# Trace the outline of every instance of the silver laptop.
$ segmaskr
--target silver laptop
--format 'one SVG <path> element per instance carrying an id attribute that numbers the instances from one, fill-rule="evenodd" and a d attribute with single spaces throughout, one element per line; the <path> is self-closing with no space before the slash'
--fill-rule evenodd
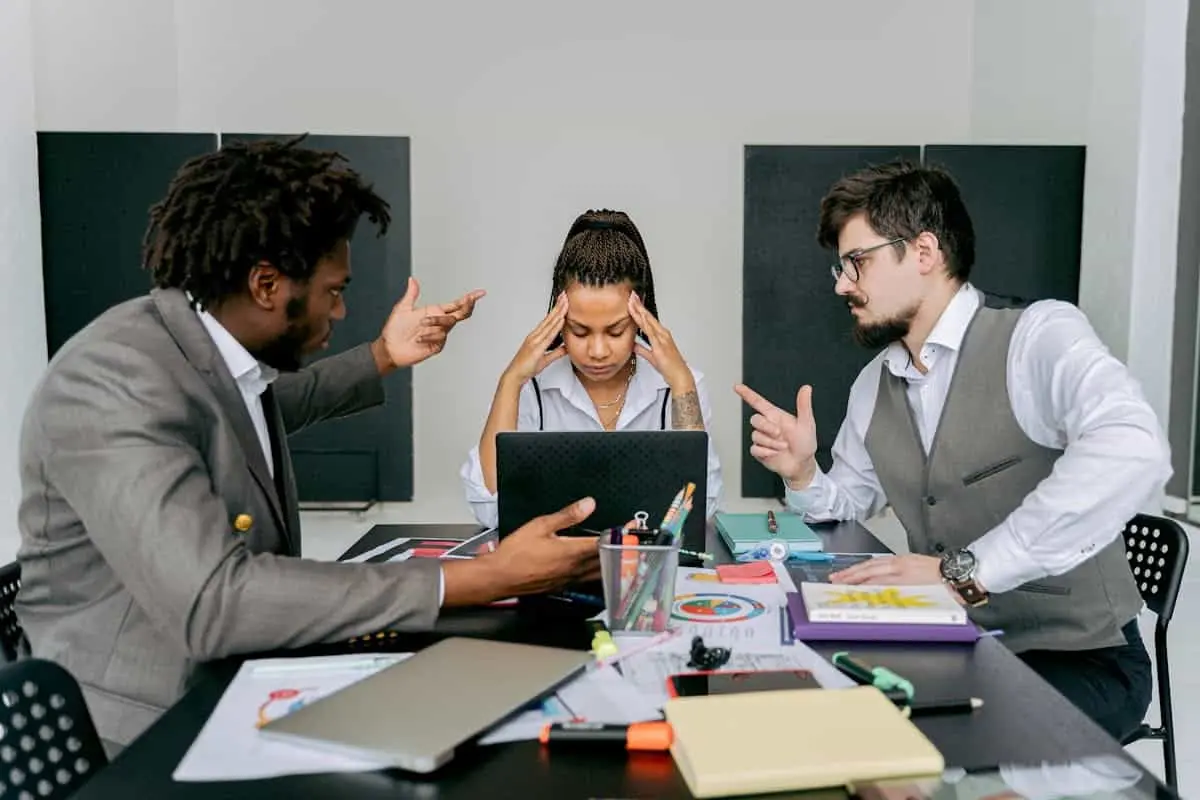
<path id="1" fill-rule="evenodd" d="M 581 672 L 592 658 L 590 652 L 467 638 L 449 638 L 416 653 L 407 659 L 262 726 L 261 734 L 372 760 L 415 772 L 428 773 L 451 760 L 457 747 L 548 694 Z"/>

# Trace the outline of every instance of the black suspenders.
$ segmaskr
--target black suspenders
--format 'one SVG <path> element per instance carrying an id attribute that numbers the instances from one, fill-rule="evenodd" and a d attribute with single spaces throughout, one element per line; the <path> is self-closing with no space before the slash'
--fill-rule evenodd
<path id="1" fill-rule="evenodd" d="M 544 428 L 543 407 L 539 384 L 535 376 L 531 381 L 535 396 L 538 408 L 538 413 L 539 425 L 538 430 L 543 432 Z"/>
<path id="2" fill-rule="evenodd" d="M 531 380 L 531 384 L 535 394 L 535 398 L 538 406 L 539 431 L 544 431 L 544 415 L 542 398 L 538 382 L 536 377 Z M 660 430 L 667 430 L 667 412 L 670 395 L 670 390 L 668 386 L 665 392 L 660 414 Z"/>

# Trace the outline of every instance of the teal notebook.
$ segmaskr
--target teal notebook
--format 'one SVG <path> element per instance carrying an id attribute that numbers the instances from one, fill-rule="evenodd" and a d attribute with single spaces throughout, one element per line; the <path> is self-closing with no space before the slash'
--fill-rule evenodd
<path id="1" fill-rule="evenodd" d="M 772 536 L 767 527 L 767 514 L 763 513 L 716 513 L 715 518 L 718 531 L 732 553 L 736 555 L 749 551 L 773 537 L 787 542 L 793 551 L 820 552 L 823 548 L 821 540 L 803 520 L 801 515 L 788 512 L 775 512 L 778 532 Z"/>

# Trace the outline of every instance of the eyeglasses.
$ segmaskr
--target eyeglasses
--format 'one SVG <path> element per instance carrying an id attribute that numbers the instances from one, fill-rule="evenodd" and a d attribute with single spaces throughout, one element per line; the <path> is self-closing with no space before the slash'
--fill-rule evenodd
<path id="1" fill-rule="evenodd" d="M 859 278 L 862 264 L 864 257 L 877 250 L 899 243 L 907 241 L 907 237 L 900 237 L 872 246 L 852 251 L 841 257 L 837 263 L 831 266 L 831 273 L 836 283 L 844 272 L 852 282 L 857 282 Z"/>

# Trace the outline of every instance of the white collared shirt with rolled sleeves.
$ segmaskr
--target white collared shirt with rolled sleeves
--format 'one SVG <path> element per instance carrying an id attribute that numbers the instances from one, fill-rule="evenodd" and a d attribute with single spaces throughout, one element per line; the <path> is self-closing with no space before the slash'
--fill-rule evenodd
<path id="1" fill-rule="evenodd" d="M 1037 579 L 1070 571 L 1119 536 L 1125 522 L 1155 499 L 1171 473 L 1169 450 L 1159 422 L 1127 368 L 1108 352 L 1079 308 L 1062 301 L 1037 301 L 1024 311 L 1013 332 L 1007 359 L 1007 387 L 1015 419 L 1026 437 L 1044 447 L 1064 450 L 1050 474 L 1008 517 L 969 546 L 979 560 L 978 580 L 988 592 L 1001 593 Z M 867 519 L 888 503 L 866 448 L 865 436 L 873 415 L 882 368 L 907 381 L 907 396 L 925 450 L 928 454 L 951 384 L 961 344 L 983 296 L 968 283 L 952 299 L 927 339 L 920 356 L 928 371 L 920 373 L 903 345 L 895 342 L 866 366 L 851 388 L 846 416 L 833 445 L 833 464 L 828 474 L 819 470 L 806 490 L 786 492 L 789 507 L 804 511 L 809 521 Z"/>

